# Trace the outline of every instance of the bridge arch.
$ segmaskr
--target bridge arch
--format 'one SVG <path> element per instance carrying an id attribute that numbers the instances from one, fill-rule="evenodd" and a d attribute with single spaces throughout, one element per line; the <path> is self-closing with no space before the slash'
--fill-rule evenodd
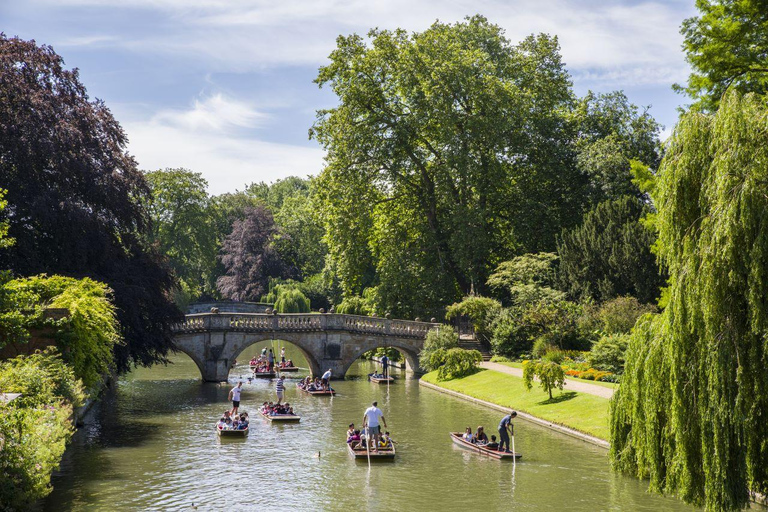
<path id="1" fill-rule="evenodd" d="M 174 349 L 178 352 L 182 353 L 189 357 L 195 364 L 200 372 L 202 378 L 205 374 L 205 369 L 203 361 L 200 359 L 200 355 L 198 351 L 194 350 L 190 350 L 186 345 L 175 345 Z"/>
<path id="2" fill-rule="evenodd" d="M 418 361 L 418 350 L 409 344 L 394 340 L 390 344 L 389 339 L 383 343 L 379 340 L 374 339 L 360 345 L 362 347 L 351 354 L 351 357 L 346 359 L 343 369 L 342 377 L 348 372 L 351 367 L 362 355 L 371 350 L 384 347 L 390 347 L 398 350 L 405 358 L 407 369 L 414 371 L 418 371 L 420 367 Z"/>
<path id="3" fill-rule="evenodd" d="M 270 335 L 262 335 L 255 334 L 245 338 L 241 346 L 233 349 L 233 360 L 237 359 L 247 348 L 258 343 L 265 341 L 269 342 L 274 341 L 275 343 L 282 342 L 288 343 L 299 350 L 306 360 L 312 375 L 317 376 L 322 374 L 321 367 L 314 354 L 304 346 L 301 340 L 297 340 L 295 336 L 292 337 L 284 334 L 274 337 Z M 275 360 L 279 363 L 279 354 L 275 353 Z"/>

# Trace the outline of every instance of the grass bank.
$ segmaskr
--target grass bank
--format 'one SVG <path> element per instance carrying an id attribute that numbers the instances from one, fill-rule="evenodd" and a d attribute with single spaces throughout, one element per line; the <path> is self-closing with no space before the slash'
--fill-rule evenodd
<path id="1" fill-rule="evenodd" d="M 446 381 L 437 381 L 437 372 L 432 372 L 422 376 L 423 381 L 476 398 L 521 411 L 551 422 L 559 424 L 594 436 L 604 440 L 608 439 L 609 400 L 601 397 L 569 391 L 555 391 L 552 399 L 536 385 L 530 392 L 525 389 L 522 378 L 490 370 L 481 370 L 474 374 L 463 378 Z"/>

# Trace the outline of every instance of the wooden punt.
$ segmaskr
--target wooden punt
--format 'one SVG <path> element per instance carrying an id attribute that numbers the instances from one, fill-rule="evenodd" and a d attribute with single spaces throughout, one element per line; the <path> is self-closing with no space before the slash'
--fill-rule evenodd
<path id="1" fill-rule="evenodd" d="M 300 422 L 300 416 L 296 415 L 286 414 L 282 414 L 270 415 L 260 410 L 261 415 L 266 418 L 270 421 L 277 422 Z"/>
<path id="2" fill-rule="evenodd" d="M 215 426 L 217 432 L 220 437 L 224 437 L 243 438 L 247 436 L 250 428 L 248 428 L 241 430 L 226 430 L 218 428 L 217 423 Z"/>
<path id="3" fill-rule="evenodd" d="M 332 389 L 328 390 L 320 390 L 310 391 L 303 388 L 299 386 L 298 382 L 297 384 L 297 388 L 305 393 L 315 396 L 331 396 L 336 394 L 336 391 Z"/>
<path id="4" fill-rule="evenodd" d="M 298 372 L 300 369 L 301 368 L 293 366 L 289 367 L 278 367 L 280 366 L 276 367 L 280 372 Z"/>
<path id="5" fill-rule="evenodd" d="M 500 452 L 497 450 L 490 449 L 467 441 L 462 437 L 463 433 L 451 432 L 450 435 L 453 443 L 465 449 L 497 459 L 518 459 L 523 456 L 519 453 L 514 453 Z"/>
<path id="6" fill-rule="evenodd" d="M 370 454 L 370 461 L 391 461 L 395 459 L 396 454 L 394 445 L 392 445 L 391 449 L 379 449 L 378 452 L 367 452 L 365 448 L 354 449 L 351 443 L 347 443 L 348 451 L 355 460 L 367 460 Z"/>
<path id="7" fill-rule="evenodd" d="M 393 377 L 389 376 L 386 377 L 382 376 L 377 376 L 373 374 L 369 374 L 368 377 L 369 377 L 369 381 L 376 383 L 392 383 L 396 380 Z"/>
<path id="8" fill-rule="evenodd" d="M 252 375 L 255 378 L 272 378 L 276 377 L 276 373 L 274 372 L 253 372 Z"/>

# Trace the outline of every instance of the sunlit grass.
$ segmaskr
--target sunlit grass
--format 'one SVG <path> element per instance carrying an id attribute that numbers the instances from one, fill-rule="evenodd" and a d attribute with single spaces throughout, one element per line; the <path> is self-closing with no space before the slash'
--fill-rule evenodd
<path id="1" fill-rule="evenodd" d="M 432 372 L 421 377 L 427 382 L 483 400 L 530 414 L 548 421 L 566 426 L 597 437 L 606 440 L 609 434 L 608 427 L 609 399 L 565 390 L 553 392 L 553 400 L 549 401 L 549 396 L 536 385 L 530 392 L 526 390 L 522 378 L 490 370 L 482 370 L 465 378 L 437 382 L 437 372 Z"/>

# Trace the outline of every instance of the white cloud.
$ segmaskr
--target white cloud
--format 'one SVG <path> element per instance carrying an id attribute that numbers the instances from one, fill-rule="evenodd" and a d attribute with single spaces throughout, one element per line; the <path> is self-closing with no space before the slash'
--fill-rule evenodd
<path id="1" fill-rule="evenodd" d="M 263 116 L 248 105 L 216 94 L 209 98 L 197 101 L 187 110 L 163 110 L 156 113 L 147 120 L 135 119 L 121 122 L 129 138 L 128 150 L 138 160 L 140 168 L 150 170 L 172 167 L 183 167 L 202 173 L 209 183 L 209 191 L 214 194 L 241 189 L 247 184 L 256 181 L 269 182 L 292 175 L 304 176 L 318 173 L 322 167 L 323 151 L 319 148 L 267 142 L 254 136 L 251 130 Z M 119 105 L 115 110 L 121 111 L 131 106 Z M 126 110 L 126 116 L 117 115 L 118 118 L 130 117 L 130 110 Z"/>
<path id="2" fill-rule="evenodd" d="M 422 31 L 437 19 L 447 22 L 457 21 L 468 15 L 480 13 L 505 28 L 510 39 L 515 42 L 531 33 L 546 32 L 560 36 L 564 59 L 570 70 L 576 74 L 588 70 L 597 82 L 604 76 L 612 82 L 611 73 L 621 73 L 628 81 L 639 77 L 642 83 L 666 83 L 670 75 L 684 76 L 687 68 L 680 50 L 681 39 L 679 28 L 681 21 L 692 13 L 693 6 L 686 2 L 663 2 L 650 0 L 626 3 L 591 0 L 476 0 L 432 1 L 394 0 L 373 2 L 369 0 L 294 0 L 290 2 L 276 2 L 272 0 L 133 0 L 131 7 L 168 20 L 171 28 L 135 37 L 125 32 L 121 41 L 104 41 L 105 44 L 116 44 L 133 51 L 167 54 L 195 61 L 202 59 L 208 68 L 223 71 L 243 72 L 284 65 L 319 65 L 325 62 L 338 34 L 365 33 L 373 27 Z M 37 0 L 43 3 L 78 5 L 91 8 L 125 7 L 124 0 Z"/>

